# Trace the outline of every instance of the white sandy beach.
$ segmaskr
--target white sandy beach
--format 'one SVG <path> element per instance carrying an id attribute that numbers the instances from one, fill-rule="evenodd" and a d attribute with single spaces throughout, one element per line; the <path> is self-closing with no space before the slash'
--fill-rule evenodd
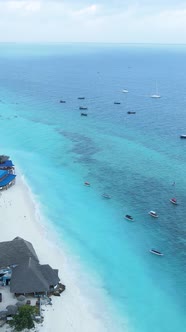
<path id="1" fill-rule="evenodd" d="M 42 225 L 39 215 L 36 211 L 34 202 L 30 193 L 29 188 L 25 184 L 21 176 L 17 176 L 16 184 L 12 187 L 0 193 L 1 228 L 0 233 L 0 241 L 8 241 L 13 239 L 18 236 L 30 241 L 33 245 L 39 258 L 41 264 L 50 264 L 52 268 L 59 268 L 59 276 L 62 283 L 66 285 L 66 289 L 59 298 L 53 296 L 52 300 L 53 306 L 43 306 L 44 320 L 43 324 L 37 327 L 38 331 L 65 332 L 79 331 L 84 332 L 103 332 L 108 331 L 108 327 L 104 326 L 102 321 L 96 313 L 95 307 L 92 302 L 83 295 L 73 273 L 73 267 L 71 263 L 70 257 L 64 254 L 61 248 L 58 248 L 54 241 L 55 235 L 51 235 L 50 241 L 50 234 L 46 226 Z M 0 330 L 6 331 L 5 326 Z"/>

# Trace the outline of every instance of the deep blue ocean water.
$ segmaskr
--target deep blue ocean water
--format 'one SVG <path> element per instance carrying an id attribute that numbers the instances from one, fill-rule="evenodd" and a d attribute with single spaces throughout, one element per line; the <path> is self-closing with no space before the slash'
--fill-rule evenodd
<path id="1" fill-rule="evenodd" d="M 68 249 L 70 255 L 79 261 L 83 270 L 88 271 L 97 281 L 94 285 L 100 292 L 107 295 L 105 306 L 109 311 L 115 331 L 150 332 L 184 332 L 186 328 L 186 195 L 186 141 L 179 138 L 179 134 L 186 134 L 186 45 L 163 45 L 61 44 L 39 45 L 0 44 L 0 93 L 1 153 L 8 153 L 22 171 L 42 207 L 42 211 L 59 235 L 59 239 Z M 148 250 L 153 247 L 165 253 L 163 257 L 151 255 Z M 88 117 L 80 117 L 79 105 L 88 107 Z M 156 81 L 162 98 L 153 100 L 150 95 L 155 93 Z M 136 219 L 132 224 L 124 219 L 124 214 L 130 214 Z M 155 210 L 159 215 L 158 219 L 151 218 L 148 214 L 148 210 Z M 180 204 L 174 207 L 168 200 L 175 195 Z M 102 193 L 109 193 L 112 197 L 109 201 L 101 197 Z M 84 181 L 90 181 L 91 187 L 84 187 Z M 107 316 L 102 315 L 109 332 Z M 136 111 L 136 115 L 128 115 L 126 111 Z M 122 93 L 122 89 L 127 89 L 129 93 Z M 66 100 L 64 104 L 59 103 L 60 99 Z M 86 100 L 77 100 L 83 96 Z M 122 103 L 115 105 L 115 101 Z"/>

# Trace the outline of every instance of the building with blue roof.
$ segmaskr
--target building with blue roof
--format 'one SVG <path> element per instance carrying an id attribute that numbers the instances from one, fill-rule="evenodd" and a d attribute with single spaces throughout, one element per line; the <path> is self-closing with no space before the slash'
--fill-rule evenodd
<path id="1" fill-rule="evenodd" d="M 0 170 L 5 169 L 7 170 L 15 168 L 14 167 L 14 165 L 11 160 L 6 160 L 5 162 L 1 163 L 0 164 Z"/>
<path id="2" fill-rule="evenodd" d="M 15 181 L 16 175 L 14 174 L 9 173 L 7 170 L 1 170 L 0 168 L 0 190 L 5 189 L 6 189 L 10 186 L 15 183 Z"/>

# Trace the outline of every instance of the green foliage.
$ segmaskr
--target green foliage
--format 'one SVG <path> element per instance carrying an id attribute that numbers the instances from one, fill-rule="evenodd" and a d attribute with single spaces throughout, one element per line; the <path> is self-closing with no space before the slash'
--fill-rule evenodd
<path id="1" fill-rule="evenodd" d="M 33 315 L 35 312 L 35 307 L 29 306 L 30 305 L 25 305 L 21 307 L 20 307 L 17 314 L 14 316 L 12 321 L 10 321 L 10 326 L 14 327 L 15 331 L 21 331 L 27 328 L 27 329 L 31 329 L 35 326 L 34 323 L 33 319 Z"/>

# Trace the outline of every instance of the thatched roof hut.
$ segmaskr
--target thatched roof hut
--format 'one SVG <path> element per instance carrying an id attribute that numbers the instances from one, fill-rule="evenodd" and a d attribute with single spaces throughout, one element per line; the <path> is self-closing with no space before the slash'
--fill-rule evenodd
<path id="1" fill-rule="evenodd" d="M 58 270 L 53 269 L 48 265 L 41 265 L 30 257 L 26 263 L 17 266 L 12 269 L 12 276 L 10 284 L 10 292 L 20 294 L 39 293 L 45 293 L 49 292 L 51 288 L 57 285 L 59 281 Z"/>
<path id="2" fill-rule="evenodd" d="M 9 305 L 6 307 L 7 311 L 7 316 L 11 315 L 11 316 L 16 314 L 18 310 L 18 307 L 15 305 Z"/>
<path id="3" fill-rule="evenodd" d="M 5 311 L 0 311 L 0 319 L 2 319 L 6 318 L 7 314 L 8 311 L 4 310 Z"/>
<path id="4" fill-rule="evenodd" d="M 18 264 L 23 264 L 26 260 L 27 262 L 30 257 L 34 260 L 38 262 L 39 261 L 36 253 L 31 243 L 19 237 L 17 237 L 11 241 L 1 242 L 0 243 L 0 254 L 1 252 L 0 259 L 0 268 Z"/>

